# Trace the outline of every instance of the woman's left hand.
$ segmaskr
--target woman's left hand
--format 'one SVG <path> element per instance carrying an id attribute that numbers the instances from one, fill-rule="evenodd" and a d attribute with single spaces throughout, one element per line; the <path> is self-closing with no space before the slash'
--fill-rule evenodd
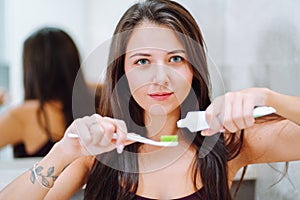
<path id="1" fill-rule="evenodd" d="M 268 89 L 264 88 L 251 88 L 233 92 L 229 92 L 222 96 L 216 97 L 206 111 L 206 119 L 211 129 L 202 130 L 202 135 L 208 136 L 216 133 L 225 129 L 230 132 L 233 132 L 253 126 L 255 121 L 252 114 L 255 106 L 263 106 L 266 104 Z"/>

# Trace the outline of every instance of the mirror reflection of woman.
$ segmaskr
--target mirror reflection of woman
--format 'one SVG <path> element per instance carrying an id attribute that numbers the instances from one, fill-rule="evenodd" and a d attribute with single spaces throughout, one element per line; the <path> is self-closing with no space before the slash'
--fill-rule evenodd
<path id="1" fill-rule="evenodd" d="M 25 41 L 23 47 L 23 64 L 24 96 L 24 102 L 19 105 L 9 109 L 0 116 L 0 148 L 10 144 L 13 145 L 14 157 L 34 157 L 45 156 L 57 141 L 59 141 L 63 136 L 65 129 L 70 125 L 73 120 L 72 103 L 72 93 L 74 84 L 76 79 L 83 79 L 80 67 L 80 62 L 79 53 L 75 44 L 71 37 L 64 31 L 57 28 L 46 27 L 38 30 L 31 34 Z M 83 95 L 87 96 L 89 92 L 83 80 L 82 87 Z"/>

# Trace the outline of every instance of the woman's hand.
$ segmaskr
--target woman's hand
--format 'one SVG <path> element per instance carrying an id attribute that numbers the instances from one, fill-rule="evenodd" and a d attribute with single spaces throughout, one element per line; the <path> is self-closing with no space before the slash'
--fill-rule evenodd
<path id="1" fill-rule="evenodd" d="M 95 113 L 94 115 L 81 118 L 76 120 L 70 125 L 66 131 L 63 139 L 59 142 L 60 148 L 65 154 L 71 156 L 75 159 L 82 156 L 93 155 L 98 155 L 112 150 L 117 148 L 118 153 L 121 153 L 123 149 L 125 144 L 130 144 L 126 140 L 127 128 L 124 121 L 101 116 Z M 74 134 L 80 136 L 77 138 L 70 138 L 67 134 Z M 117 139 L 113 139 L 113 135 L 116 132 L 118 136 Z"/>
<path id="2" fill-rule="evenodd" d="M 250 89 L 245 89 L 235 92 L 229 92 L 222 96 L 217 97 L 206 110 L 206 118 L 210 128 L 206 130 L 202 131 L 202 135 L 212 135 L 216 133 L 225 129 L 230 132 L 233 132 L 253 126 L 255 121 L 252 114 L 255 106 L 265 106 L 268 96 L 269 90 L 265 88 L 248 88 Z"/>

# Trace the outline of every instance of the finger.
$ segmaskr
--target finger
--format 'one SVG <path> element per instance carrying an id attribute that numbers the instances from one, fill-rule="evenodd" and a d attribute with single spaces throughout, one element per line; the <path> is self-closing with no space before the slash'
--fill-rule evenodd
<path id="1" fill-rule="evenodd" d="M 93 123 L 93 124 L 90 128 L 91 133 L 93 141 L 87 148 L 92 155 L 96 155 L 102 152 L 105 152 L 113 150 L 115 148 L 115 144 L 114 146 L 111 141 L 112 136 L 111 136 L 115 129 L 113 124 L 104 117 L 102 117 L 101 120 L 98 120 L 97 123 Z"/>
<path id="2" fill-rule="evenodd" d="M 102 117 L 101 116 L 97 114 L 93 114 L 93 115 L 87 118 L 86 119 L 85 123 L 89 130 L 89 131 L 91 138 L 91 144 L 97 144 L 101 140 L 103 133 L 104 132 L 102 127 L 101 124 Z"/>
<path id="3" fill-rule="evenodd" d="M 118 153 L 122 153 L 123 150 L 125 145 L 124 145 L 126 141 L 127 127 L 124 121 L 123 120 L 119 120 L 115 119 L 115 123 L 117 127 L 117 128 L 116 132 L 118 136 L 117 139 L 116 143 L 117 151 Z"/>
<path id="4" fill-rule="evenodd" d="M 123 139 L 125 142 L 127 131 L 127 127 L 124 121 L 123 120 L 119 120 L 115 119 L 115 123 L 117 128 L 116 131 L 116 132 L 118 135 L 118 140 L 122 141 Z"/>
<path id="5" fill-rule="evenodd" d="M 226 103 L 224 109 L 224 119 L 223 124 L 224 128 L 228 130 L 228 131 L 233 133 L 234 132 L 238 130 L 237 126 L 235 125 L 233 120 L 232 117 L 232 103 L 230 98 L 226 98 Z"/>
<path id="6" fill-rule="evenodd" d="M 244 102 L 243 106 L 244 114 L 244 120 L 246 128 L 253 126 L 255 122 L 255 119 L 253 117 L 254 103 L 251 101 L 246 101 L 248 102 Z"/>
<path id="7" fill-rule="evenodd" d="M 208 124 L 210 128 L 202 131 L 201 134 L 207 136 L 213 135 L 221 130 L 223 130 L 223 126 L 221 118 L 222 115 L 223 117 L 224 107 L 224 96 L 219 96 L 221 97 L 217 97 L 206 110 L 206 119 Z"/>
<path id="8" fill-rule="evenodd" d="M 220 131 L 221 130 L 223 130 L 223 127 L 221 123 L 220 122 L 219 118 L 217 116 L 213 116 L 215 117 L 212 117 L 212 119 L 209 125 L 210 126 L 214 128 L 210 128 L 202 131 L 201 134 L 206 136 L 215 134 L 216 133 Z"/>
<path id="9" fill-rule="evenodd" d="M 105 127 L 105 133 L 110 133 L 108 134 L 109 138 L 108 138 L 110 142 L 111 140 L 113 135 L 111 134 L 115 133 L 117 134 L 116 145 L 117 151 L 118 153 L 122 153 L 123 150 L 125 145 L 126 141 L 127 128 L 125 122 L 121 120 L 109 118 L 103 118 L 106 120 L 103 120 L 107 123 Z M 110 128 L 114 130 L 112 133 L 111 130 L 107 130 L 107 128 Z"/>
<path id="10" fill-rule="evenodd" d="M 111 122 L 113 121 L 107 120 L 107 118 L 103 118 L 103 121 L 101 121 L 101 127 L 103 128 L 103 132 L 100 142 L 99 140 L 99 145 L 106 146 L 111 145 L 112 143 L 111 141 L 114 133 L 116 129 L 115 124 Z"/>
<path id="11" fill-rule="evenodd" d="M 86 145 L 90 144 L 92 142 L 92 138 L 90 133 L 89 126 L 87 124 L 89 121 L 89 116 L 88 118 L 87 116 L 80 119 L 76 119 L 74 122 L 74 124 L 76 131 L 80 138 L 80 142 Z"/>
<path id="12" fill-rule="evenodd" d="M 206 110 L 206 119 L 211 130 L 215 130 L 216 131 L 222 128 L 222 124 L 219 118 L 220 115 L 223 109 L 222 107 L 223 107 L 221 103 L 219 102 L 213 102 Z"/>
<path id="13" fill-rule="evenodd" d="M 96 123 L 98 124 L 95 124 L 89 127 L 90 133 L 92 138 L 92 142 L 90 143 L 95 144 L 99 144 L 104 134 L 104 129 L 103 129 L 101 124 L 100 123 Z"/>
<path id="14" fill-rule="evenodd" d="M 244 120 L 244 113 L 245 111 L 243 105 L 243 98 L 242 96 L 237 94 L 235 97 L 235 99 L 237 99 L 232 106 L 232 110 L 231 114 L 232 122 L 235 126 L 236 128 L 235 130 L 231 130 L 231 131 L 235 131 L 243 129 L 246 127 L 246 124 Z"/>
<path id="15" fill-rule="evenodd" d="M 75 130 L 75 133 L 79 135 L 79 143 L 82 149 L 82 152 L 86 155 L 93 155 L 92 147 L 91 149 L 90 147 L 92 146 L 91 141 L 92 143 L 92 139 L 89 128 L 86 124 L 90 121 L 90 117 L 84 117 L 80 119 L 76 119 L 73 123 L 73 127 L 75 128 L 71 128 L 72 131 Z"/>
<path id="16" fill-rule="evenodd" d="M 224 129 L 218 131 L 210 129 L 206 129 L 202 131 L 201 134 L 201 135 L 206 136 L 211 136 L 215 134 L 220 132 L 224 132 L 226 130 L 222 130 Z"/>

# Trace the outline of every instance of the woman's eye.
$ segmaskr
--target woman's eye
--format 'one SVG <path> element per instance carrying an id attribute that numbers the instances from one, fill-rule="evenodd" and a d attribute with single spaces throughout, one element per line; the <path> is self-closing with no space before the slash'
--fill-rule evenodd
<path id="1" fill-rule="evenodd" d="M 178 63 L 182 61 L 184 59 L 182 57 L 178 56 L 174 56 L 170 58 L 170 62 L 173 62 Z"/>
<path id="2" fill-rule="evenodd" d="M 149 64 L 149 60 L 145 59 L 140 59 L 136 61 L 135 64 L 142 65 L 144 65 Z"/>

